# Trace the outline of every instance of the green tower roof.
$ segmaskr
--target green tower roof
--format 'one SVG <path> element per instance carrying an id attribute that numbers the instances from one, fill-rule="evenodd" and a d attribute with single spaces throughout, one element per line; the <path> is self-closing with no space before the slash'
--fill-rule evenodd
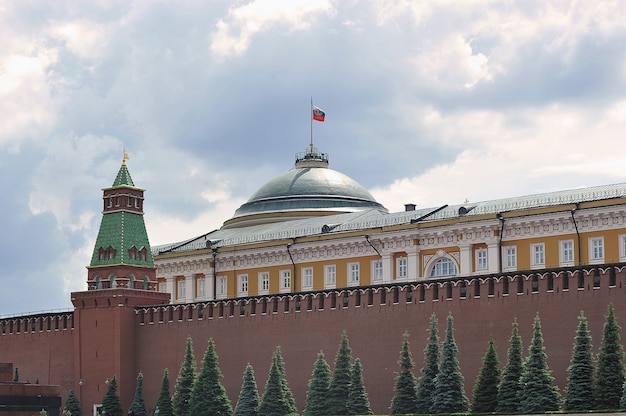
<path id="1" fill-rule="evenodd" d="M 125 186 L 129 186 L 133 187 L 135 186 L 128 170 L 124 159 L 119 171 L 112 186 L 113 187 Z"/>

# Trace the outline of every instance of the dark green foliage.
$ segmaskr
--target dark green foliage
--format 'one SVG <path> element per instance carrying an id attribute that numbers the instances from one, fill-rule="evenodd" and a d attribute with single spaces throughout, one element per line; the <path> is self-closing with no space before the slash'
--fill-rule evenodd
<path id="1" fill-rule="evenodd" d="M 291 412 L 296 413 L 297 411 L 295 400 L 287 382 L 285 367 L 283 358 L 281 352 L 280 346 L 278 346 L 276 350 L 275 356 L 277 361 L 277 365 L 280 375 L 281 388 L 283 396 L 284 397 Z"/>
<path id="2" fill-rule="evenodd" d="M 80 403 L 78 399 L 73 390 L 70 390 L 66 399 L 65 404 L 64 410 L 70 413 L 71 416 L 81 416 L 82 414 Z"/>
<path id="3" fill-rule="evenodd" d="M 169 372 L 167 368 L 166 368 L 163 373 L 161 390 L 154 410 L 159 409 L 159 416 L 173 416 L 173 409 L 170 391 L 169 376 Z"/>
<path id="4" fill-rule="evenodd" d="M 594 393 L 594 410 L 618 409 L 620 405 L 620 400 L 622 396 L 622 387 L 625 381 L 623 360 L 624 356 L 623 347 L 620 340 L 620 336 L 621 328 L 617 322 L 615 317 L 613 304 L 609 304 L 608 310 L 603 329 L 603 335 L 597 362 L 597 372 L 595 380 Z"/>
<path id="5" fill-rule="evenodd" d="M 238 401 L 236 405 L 234 415 L 237 416 L 256 416 L 259 405 L 259 397 L 258 390 L 252 366 L 248 363 L 244 372 L 243 381 Z"/>
<path id="6" fill-rule="evenodd" d="M 330 383 L 331 375 L 330 368 L 326 360 L 323 352 L 319 352 L 314 367 L 311 378 L 309 381 L 304 412 L 304 416 L 318 416 L 327 415 L 328 413 L 326 405 L 326 400 Z"/>
<path id="7" fill-rule="evenodd" d="M 107 391 L 102 401 L 102 406 L 107 416 L 122 416 L 123 412 L 118 394 L 117 393 L 117 382 L 115 376 L 109 380 L 108 387 Z"/>
<path id="8" fill-rule="evenodd" d="M 469 404 L 468 399 L 465 394 L 463 376 L 460 371 L 458 360 L 456 356 L 458 348 L 454 338 L 453 322 L 453 318 L 450 313 L 447 318 L 447 324 L 446 337 L 442 345 L 439 371 L 435 380 L 435 394 L 432 407 L 431 412 L 436 413 L 455 413 L 467 411 Z"/>
<path id="9" fill-rule="evenodd" d="M 356 358 L 351 369 L 351 381 L 347 404 L 347 415 L 362 415 L 373 414 L 365 388 L 362 373 L 362 366 L 359 358 Z"/>
<path id="10" fill-rule="evenodd" d="M 419 379 L 417 387 L 417 413 L 425 414 L 431 412 L 435 390 L 435 380 L 439 370 L 439 341 L 437 325 L 438 321 L 434 312 L 430 318 L 429 334 L 428 341 L 424 351 L 424 366 L 421 370 L 422 375 Z"/>
<path id="11" fill-rule="evenodd" d="M 278 346 L 273 356 L 268 378 L 258 411 L 258 416 L 282 416 L 294 414 L 297 411 L 289 404 L 289 399 L 285 394 L 284 387 L 287 383 L 281 378 L 284 378 L 284 368 L 282 364 L 282 357 Z"/>
<path id="12" fill-rule="evenodd" d="M 19 372 L 18 367 L 15 367 L 14 375 L 13 380 L 13 382 L 19 382 Z"/>
<path id="13" fill-rule="evenodd" d="M 626 410 L 626 382 L 625 382 L 622 388 L 623 393 L 620 401 L 620 410 Z"/>
<path id="14" fill-rule="evenodd" d="M 347 335 L 345 331 L 342 334 L 339 348 L 335 359 L 332 378 L 330 383 L 327 400 L 327 409 L 330 415 L 343 415 L 347 413 L 347 406 L 348 394 L 350 389 L 351 375 L 351 364 L 352 358 Z"/>
<path id="15" fill-rule="evenodd" d="M 520 379 L 519 391 L 518 395 L 519 405 L 518 411 L 522 413 L 544 413 L 547 411 L 555 411 L 559 409 L 559 396 L 558 389 L 552 385 L 553 379 L 551 375 L 546 362 L 547 358 L 543 344 L 543 338 L 539 315 L 537 314 L 534 321 L 534 327 L 533 336 L 529 349 L 529 355 L 525 361 Z"/>
<path id="16" fill-rule="evenodd" d="M 143 376 L 141 372 L 138 375 L 137 380 L 136 389 L 135 393 L 130 409 L 134 414 L 134 416 L 148 416 L 148 413 L 146 409 L 143 397 Z"/>
<path id="17" fill-rule="evenodd" d="M 202 368 L 195 381 L 189 405 L 189 415 L 198 416 L 230 416 L 232 413 L 232 407 L 230 401 L 227 396 L 226 391 L 221 382 L 222 374 L 219 368 L 217 355 L 212 337 L 208 342 L 208 346 L 202 361 Z"/>
<path id="18" fill-rule="evenodd" d="M 409 335 L 406 331 L 403 336 L 403 342 L 398 363 L 400 370 L 396 376 L 394 388 L 394 394 L 390 408 L 391 414 L 409 414 L 417 412 L 417 383 L 416 378 L 413 372 L 414 364 L 410 350 L 409 343 Z"/>
<path id="19" fill-rule="evenodd" d="M 189 404 L 195 379 L 195 373 L 196 365 L 193 353 L 193 345 L 192 338 L 188 336 L 186 344 L 186 351 L 176 382 L 174 395 L 172 403 L 173 407 L 174 416 L 189 416 Z"/>
<path id="20" fill-rule="evenodd" d="M 483 365 L 479 372 L 473 391 L 473 397 L 472 412 L 486 413 L 495 412 L 497 405 L 498 387 L 500 380 L 499 362 L 495 348 L 493 336 L 489 340 L 489 347 L 483 359 Z"/>
<path id="21" fill-rule="evenodd" d="M 517 412 L 519 403 L 517 397 L 519 386 L 519 382 L 522 372 L 522 340 L 518 332 L 518 324 L 515 320 L 512 325 L 512 334 L 510 340 L 510 347 L 508 351 L 507 363 L 502 374 L 500 385 L 498 387 L 497 406 L 496 411 L 499 413 L 513 413 Z"/>
<path id="22" fill-rule="evenodd" d="M 565 411 L 583 411 L 593 409 L 593 368 L 592 340 L 584 314 L 581 310 L 575 341 L 571 360 L 571 364 L 568 369 L 569 377 L 563 406 Z"/>

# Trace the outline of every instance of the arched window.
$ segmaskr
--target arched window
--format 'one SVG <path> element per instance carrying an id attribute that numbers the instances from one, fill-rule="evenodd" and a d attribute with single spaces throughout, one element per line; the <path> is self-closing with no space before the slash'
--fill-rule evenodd
<path id="1" fill-rule="evenodd" d="M 114 275 L 110 275 L 109 278 L 109 283 L 110 283 L 109 287 L 111 288 L 115 288 L 116 286 L 116 276 Z"/>
<path id="2" fill-rule="evenodd" d="M 133 289 L 135 288 L 135 280 L 136 280 L 135 276 L 131 274 L 130 276 L 129 274 L 128 288 Z"/>
<path id="3" fill-rule="evenodd" d="M 149 288 L 149 278 L 146 276 L 144 276 L 142 284 L 142 289 L 144 290 L 148 290 Z"/>
<path id="4" fill-rule="evenodd" d="M 95 289 L 102 289 L 102 280 L 100 276 L 96 276 L 94 280 L 95 280 Z"/>
<path id="5" fill-rule="evenodd" d="M 436 277 L 453 276 L 457 274 L 457 270 L 456 265 L 453 260 L 447 257 L 442 257 L 431 267 L 430 277 Z"/>

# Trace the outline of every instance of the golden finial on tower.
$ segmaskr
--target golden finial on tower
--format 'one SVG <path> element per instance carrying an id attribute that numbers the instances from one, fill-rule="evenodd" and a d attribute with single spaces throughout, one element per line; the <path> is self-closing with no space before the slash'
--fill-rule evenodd
<path id="1" fill-rule="evenodd" d="M 126 164 L 126 160 L 130 159 L 129 158 L 129 156 L 126 152 L 124 147 L 123 154 L 123 158 L 122 165 L 125 165 Z"/>

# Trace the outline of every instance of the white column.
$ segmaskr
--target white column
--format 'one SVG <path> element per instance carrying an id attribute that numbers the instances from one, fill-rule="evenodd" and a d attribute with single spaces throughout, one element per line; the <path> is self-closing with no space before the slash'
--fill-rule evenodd
<path id="1" fill-rule="evenodd" d="M 407 251 L 407 276 L 409 281 L 416 281 L 420 278 L 419 267 L 419 251 L 420 251 L 418 246 L 411 246 Z"/>
<path id="2" fill-rule="evenodd" d="M 460 267 L 459 274 L 463 276 L 471 275 L 472 271 L 472 247 L 471 243 L 466 245 L 460 245 Z"/>
<path id="3" fill-rule="evenodd" d="M 498 251 L 499 245 L 496 241 L 492 243 L 488 243 L 488 269 L 490 273 L 498 273 L 499 250 Z"/>
<path id="4" fill-rule="evenodd" d="M 383 283 L 388 283 L 393 281 L 393 269 L 394 271 L 393 262 L 393 257 L 391 253 L 382 253 L 383 276 Z"/>
<path id="5" fill-rule="evenodd" d="M 192 273 L 192 275 L 185 275 L 186 296 L 185 299 L 188 302 L 192 302 L 194 299 L 196 294 L 195 281 L 195 277 Z"/>

